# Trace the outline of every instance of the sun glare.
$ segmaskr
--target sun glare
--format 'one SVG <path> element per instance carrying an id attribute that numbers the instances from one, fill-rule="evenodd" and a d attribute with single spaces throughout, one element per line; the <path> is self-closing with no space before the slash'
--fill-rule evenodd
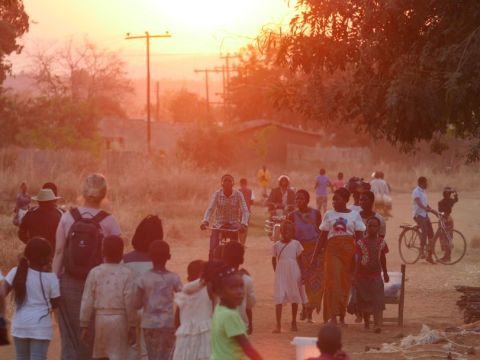
<path id="1" fill-rule="evenodd" d="M 197 28 L 201 27 L 201 31 L 226 29 L 249 30 L 253 19 L 256 14 L 252 14 L 252 10 L 259 7 L 262 1 L 254 0 L 244 0 L 240 1 L 236 0 L 177 0 L 168 3 L 156 1 L 157 7 L 159 11 L 165 11 L 174 23 L 186 28 Z"/>

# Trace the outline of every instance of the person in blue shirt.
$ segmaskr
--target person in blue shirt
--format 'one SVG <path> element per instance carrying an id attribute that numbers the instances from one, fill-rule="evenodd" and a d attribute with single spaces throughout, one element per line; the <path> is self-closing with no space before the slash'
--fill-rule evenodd
<path id="1" fill-rule="evenodd" d="M 324 214 L 327 210 L 328 196 L 328 187 L 332 189 L 332 184 L 330 180 L 326 175 L 326 171 L 323 167 L 320 171 L 320 175 L 317 176 L 315 180 L 315 184 L 314 188 L 316 193 L 316 197 L 317 207 L 320 212 Z"/>

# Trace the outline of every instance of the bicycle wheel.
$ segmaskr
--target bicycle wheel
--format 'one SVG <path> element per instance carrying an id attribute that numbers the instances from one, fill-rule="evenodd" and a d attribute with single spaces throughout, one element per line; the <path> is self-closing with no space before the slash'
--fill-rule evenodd
<path id="1" fill-rule="evenodd" d="M 402 231 L 399 237 L 399 253 L 402 260 L 405 264 L 413 264 L 417 262 L 420 256 L 421 252 L 421 246 L 420 235 L 417 229 L 413 228 L 407 228 Z"/>
<path id="2" fill-rule="evenodd" d="M 458 263 L 465 256 L 467 245 L 466 240 L 462 233 L 456 230 L 446 233 L 442 231 L 439 231 L 439 235 L 436 237 L 434 245 L 434 255 L 437 262 L 447 265 L 452 265 Z M 450 254 L 448 254 L 448 244 L 450 244 Z"/>

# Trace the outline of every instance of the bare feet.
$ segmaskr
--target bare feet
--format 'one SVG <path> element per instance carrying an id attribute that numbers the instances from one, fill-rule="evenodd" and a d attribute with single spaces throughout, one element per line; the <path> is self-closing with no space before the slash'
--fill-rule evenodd
<path id="1" fill-rule="evenodd" d="M 277 334 L 281 333 L 281 329 L 278 325 L 272 332 L 272 333 Z"/>

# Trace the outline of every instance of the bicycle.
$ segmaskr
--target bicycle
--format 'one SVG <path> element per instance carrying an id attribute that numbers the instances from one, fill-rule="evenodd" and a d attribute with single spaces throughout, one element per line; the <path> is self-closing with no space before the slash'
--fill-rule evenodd
<path id="1" fill-rule="evenodd" d="M 439 220 L 431 225 L 439 224 L 432 240 L 433 255 L 436 262 L 446 265 L 452 265 L 457 263 L 462 260 L 465 255 L 467 246 L 466 240 L 464 236 L 460 231 L 453 229 L 447 229 L 445 222 L 445 213 L 433 213 Z M 421 234 L 418 225 L 413 225 L 406 224 L 399 226 L 403 229 L 399 236 L 399 254 L 404 263 L 409 264 L 415 264 L 419 259 L 421 255 Z M 450 257 L 447 251 L 448 247 L 450 250 Z M 440 257 L 442 253 L 444 256 Z"/>
<path id="2" fill-rule="evenodd" d="M 213 248 L 210 247 L 209 252 L 209 260 L 222 260 L 224 252 L 225 246 L 230 242 L 234 241 L 239 242 L 240 227 L 230 224 L 226 224 L 219 228 L 209 227 L 204 228 L 212 231 L 217 230 L 219 231 L 218 240 L 218 244 Z"/>

